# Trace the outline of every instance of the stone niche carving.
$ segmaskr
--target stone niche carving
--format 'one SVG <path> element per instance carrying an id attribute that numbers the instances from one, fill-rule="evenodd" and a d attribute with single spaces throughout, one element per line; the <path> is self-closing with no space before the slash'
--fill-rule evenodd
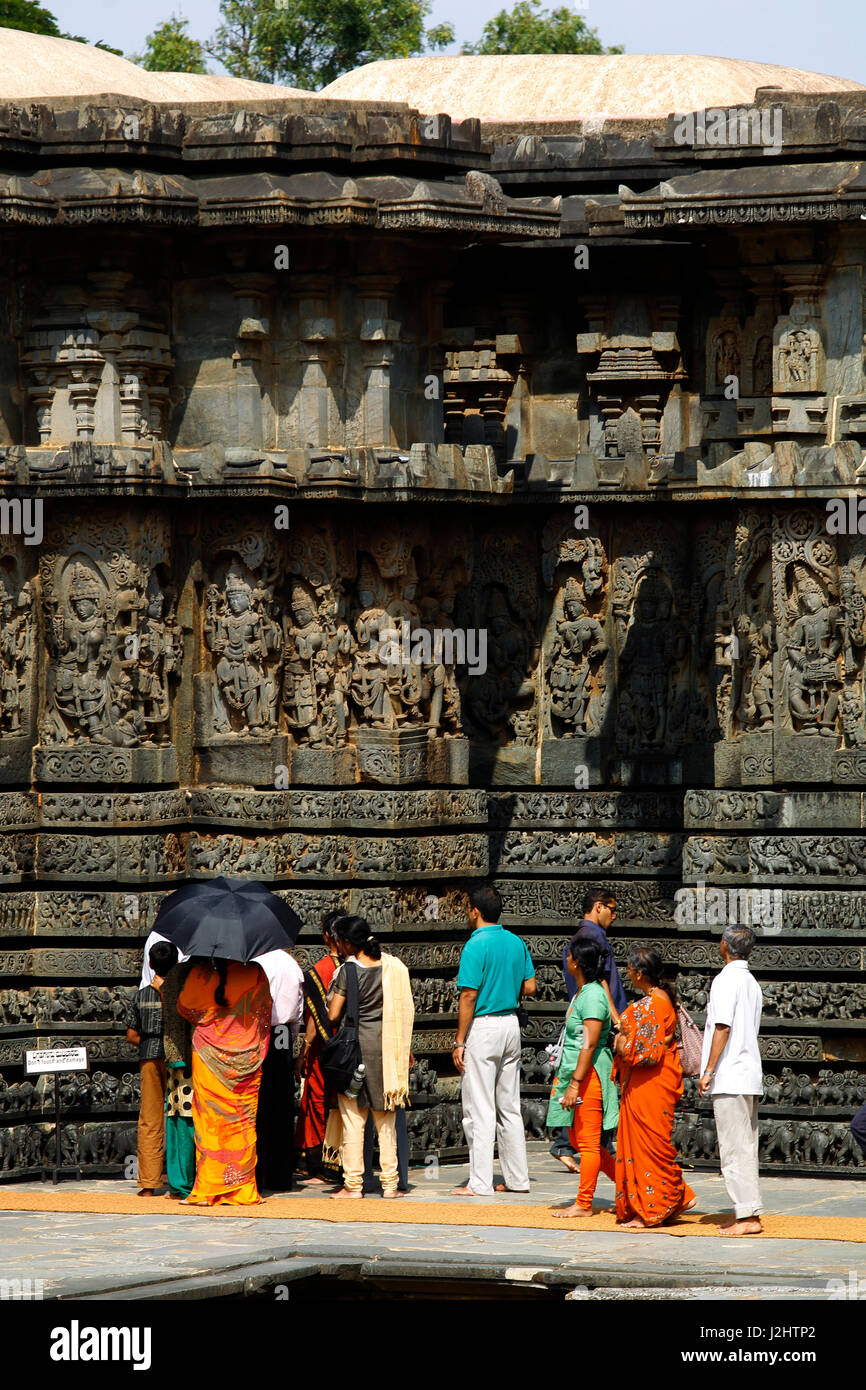
<path id="1" fill-rule="evenodd" d="M 617 706 L 616 737 L 618 749 L 627 760 L 668 757 L 681 751 L 687 737 L 690 699 L 688 684 L 689 633 L 687 627 L 689 608 L 681 551 L 674 536 L 650 522 L 641 529 L 648 541 L 626 543 L 614 562 L 612 609 L 616 634 L 617 664 Z"/>
<path id="2" fill-rule="evenodd" d="M 461 684 L 463 725 L 472 741 L 473 779 L 522 784 L 535 782 L 536 749 L 540 731 L 540 643 L 538 632 L 540 603 L 536 551 L 525 533 L 512 530 L 486 532 L 476 538 L 476 558 L 470 586 L 460 597 L 457 611 L 461 625 L 487 634 L 487 669 L 476 674 L 467 673 Z"/>
<path id="3" fill-rule="evenodd" d="M 25 564 L 21 551 L 14 539 L 1 536 L 0 541 L 0 782 L 29 782 L 36 718 L 34 693 L 37 664 L 36 659 L 33 586 L 25 577 Z"/>
<path id="4" fill-rule="evenodd" d="M 180 673 L 183 639 L 175 618 L 175 599 L 170 579 L 170 529 L 166 516 L 152 509 L 143 520 L 132 523 L 117 513 L 96 513 L 55 527 L 47 534 L 40 565 L 42 608 L 49 655 L 44 705 L 39 724 L 39 744 L 35 750 L 35 775 L 39 781 L 158 782 L 177 780 L 177 755 L 171 740 L 173 686 Z"/>
<path id="5" fill-rule="evenodd" d="M 196 677 L 197 738 L 209 780 L 237 781 L 237 757 L 244 759 L 254 785 L 273 785 L 281 765 L 294 782 L 339 785 L 359 780 L 400 784 L 422 781 L 461 783 L 467 779 L 466 741 L 462 738 L 458 666 L 472 667 L 474 649 L 454 623 L 456 592 L 468 583 L 470 544 L 460 527 L 434 543 L 431 526 L 410 525 L 397 532 L 346 528 L 306 524 L 295 528 L 279 547 L 265 520 L 242 531 L 228 524 L 205 545 L 211 559 L 205 593 L 203 631 L 212 669 Z"/>
<path id="6" fill-rule="evenodd" d="M 478 335 L 474 328 L 445 330 L 443 383 L 444 387 L 444 442 L 462 445 L 480 444 L 492 446 L 498 458 L 505 455 L 505 419 L 516 378 L 514 373 L 503 365 L 497 354 L 498 341 L 495 337 L 487 339 Z"/>
<path id="7" fill-rule="evenodd" d="M 590 393 L 590 449 L 597 457 L 599 486 L 616 487 L 622 485 L 628 465 L 642 483 L 656 484 L 666 477 L 673 459 L 662 454 L 662 418 L 672 387 L 687 376 L 678 339 L 679 301 L 675 294 L 655 299 L 626 295 L 612 303 L 607 297 L 584 301 L 589 331 L 577 335 L 577 352 L 587 360 L 586 382 Z"/>
<path id="8" fill-rule="evenodd" d="M 542 573 L 546 588 L 555 590 L 542 646 L 543 678 L 543 707 L 542 780 L 586 786 L 603 782 L 611 739 L 604 736 L 613 691 L 612 656 L 608 634 L 609 566 L 603 543 L 596 532 L 576 533 L 570 513 L 563 518 L 553 517 L 542 534 Z"/>
<path id="9" fill-rule="evenodd" d="M 20 345 L 21 365 L 26 384 L 25 391 L 39 444 L 55 446 L 76 441 L 146 446 L 166 438 L 173 364 L 170 341 L 154 293 L 143 297 L 133 289 L 133 276 L 127 272 L 99 271 L 88 274 L 86 289 L 55 283 L 46 288 Z"/>
<path id="10" fill-rule="evenodd" d="M 348 707 L 354 727 L 349 737 L 357 751 L 359 773 L 368 779 L 401 782 L 422 781 L 429 770 L 433 780 L 466 781 L 464 745 L 461 735 L 461 700 L 457 680 L 457 664 L 467 669 L 466 681 L 472 678 L 474 635 L 458 631 L 453 617 L 457 591 L 468 583 L 470 546 L 462 527 L 440 545 L 433 544 L 428 528 L 410 525 L 397 534 L 357 535 L 356 563 L 345 602 L 349 621 L 347 684 Z"/>
<path id="11" fill-rule="evenodd" d="M 794 296 L 789 314 L 779 318 L 774 335 L 773 362 L 773 389 L 775 394 L 815 393 L 824 389 L 825 361 L 816 296 L 817 288 L 811 273 L 805 268 L 802 278 L 791 278 L 791 288 Z M 793 269 L 788 272 L 790 278 L 795 276 Z"/>
<path id="12" fill-rule="evenodd" d="M 274 785 L 278 766 L 287 763 L 287 740 L 278 730 L 283 647 L 282 617 L 277 591 L 281 569 L 273 529 L 268 531 L 268 517 L 243 519 L 238 526 L 226 518 L 207 529 L 203 549 L 208 565 L 203 604 L 203 644 L 211 667 L 196 676 L 196 742 L 200 750 L 202 781 L 237 781 L 239 776 L 255 785 Z"/>

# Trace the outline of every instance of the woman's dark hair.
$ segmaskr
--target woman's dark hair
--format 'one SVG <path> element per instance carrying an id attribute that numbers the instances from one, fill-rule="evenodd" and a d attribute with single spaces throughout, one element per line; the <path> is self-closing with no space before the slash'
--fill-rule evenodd
<path id="1" fill-rule="evenodd" d="M 156 975 L 163 977 L 178 963 L 178 948 L 174 943 L 167 941 L 157 941 L 151 948 L 149 955 L 149 965 Z"/>
<path id="2" fill-rule="evenodd" d="M 211 963 L 215 965 L 219 979 L 219 983 L 214 996 L 215 1003 L 220 1007 L 224 1008 L 227 1007 L 227 1000 L 225 994 L 225 988 L 227 979 L 228 961 L 220 958 Z"/>
<path id="3" fill-rule="evenodd" d="M 363 950 L 366 955 L 376 960 L 381 959 L 381 947 L 379 942 L 370 932 L 369 926 L 366 920 L 359 916 L 346 916 L 340 922 L 340 938 L 352 948 L 353 953 Z"/>
<path id="4" fill-rule="evenodd" d="M 633 947 L 629 953 L 628 958 L 628 963 L 633 969 L 646 977 L 652 985 L 660 988 L 665 991 L 675 1007 L 678 1000 L 677 992 L 673 980 L 669 978 L 664 964 L 658 952 L 653 947 Z"/>
<path id="5" fill-rule="evenodd" d="M 604 950 L 595 942 L 589 939 L 577 936 L 570 944 L 570 955 L 580 969 L 587 983 L 598 981 L 603 973 L 602 969 L 606 956 Z"/>
<path id="6" fill-rule="evenodd" d="M 205 956 L 195 956 L 187 963 L 189 971 L 195 966 L 199 966 L 209 971 L 216 969 L 218 976 L 218 983 L 214 996 L 215 1003 L 222 1008 L 228 1007 L 225 990 L 229 962 L 224 959 Z"/>
<path id="7" fill-rule="evenodd" d="M 321 932 L 323 937 L 327 936 L 333 939 L 339 939 L 340 933 L 335 924 L 340 922 L 345 918 L 345 914 L 340 910 L 331 910 L 323 915 L 321 922 Z"/>

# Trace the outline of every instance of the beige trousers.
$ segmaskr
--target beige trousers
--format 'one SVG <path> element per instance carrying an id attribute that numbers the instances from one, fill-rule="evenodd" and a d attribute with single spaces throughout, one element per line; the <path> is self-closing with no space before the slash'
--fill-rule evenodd
<path id="1" fill-rule="evenodd" d="M 343 1129 L 342 1161 L 345 1189 L 354 1192 L 361 1192 L 363 1187 L 364 1159 L 364 1133 L 368 1109 L 359 1107 L 357 1099 L 339 1095 L 338 1100 Z M 391 1196 L 398 1190 L 398 1168 L 396 1134 L 396 1113 L 371 1110 L 378 1137 L 380 1156 L 380 1174 L 384 1195 Z"/>
<path id="2" fill-rule="evenodd" d="M 759 1144 L 758 1095 L 713 1094 L 712 1101 L 717 1131 L 722 1176 L 737 1219 L 760 1215 L 762 1208 L 759 1180 Z"/>

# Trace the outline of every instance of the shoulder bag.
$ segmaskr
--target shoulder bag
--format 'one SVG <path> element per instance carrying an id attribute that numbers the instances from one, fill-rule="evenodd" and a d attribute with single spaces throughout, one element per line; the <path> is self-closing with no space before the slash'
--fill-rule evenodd
<path id="1" fill-rule="evenodd" d="M 358 1030 L 359 1008 L 357 967 L 352 961 L 345 964 L 346 1003 L 342 1019 L 335 1035 L 323 1044 L 321 1055 L 321 1068 L 326 1083 L 340 1093 L 347 1090 L 362 1059 Z"/>
<path id="2" fill-rule="evenodd" d="M 700 1075 L 703 1040 L 703 1034 L 682 1005 L 677 1003 L 676 1008 L 678 1040 L 677 1044 L 684 1076 L 692 1077 Z"/>

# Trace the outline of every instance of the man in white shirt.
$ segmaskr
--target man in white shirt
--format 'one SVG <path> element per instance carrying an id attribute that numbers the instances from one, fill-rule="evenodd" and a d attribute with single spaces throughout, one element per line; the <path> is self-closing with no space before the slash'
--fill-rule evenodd
<path id="1" fill-rule="evenodd" d="M 719 949 L 725 965 L 711 985 L 704 1035 L 698 1094 L 703 1098 L 711 1095 L 717 1131 L 722 1175 L 734 1209 L 734 1220 L 719 1227 L 721 1234 L 737 1236 L 762 1233 L 758 1161 L 758 1101 L 763 1091 L 762 1064 L 758 1041 L 763 999 L 762 992 L 747 963 L 755 942 L 754 932 L 748 927 L 726 927 Z"/>

